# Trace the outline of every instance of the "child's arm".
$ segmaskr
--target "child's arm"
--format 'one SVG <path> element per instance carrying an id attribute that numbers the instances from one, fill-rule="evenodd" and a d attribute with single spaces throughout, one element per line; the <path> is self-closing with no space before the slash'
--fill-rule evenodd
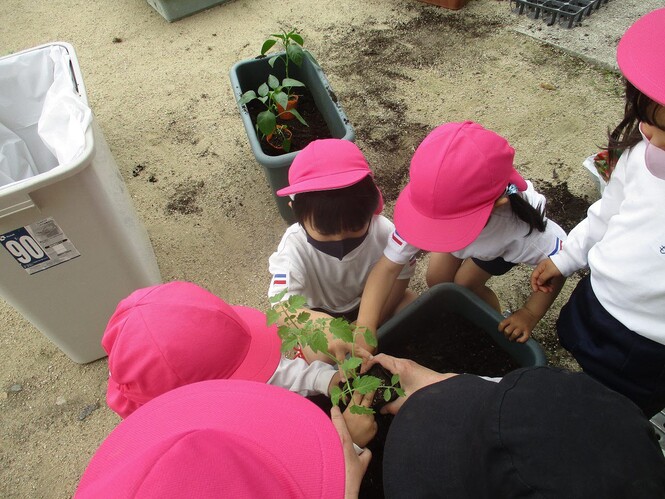
<path id="1" fill-rule="evenodd" d="M 356 324 L 360 328 L 367 328 L 375 334 L 381 318 L 382 312 L 389 299 L 394 285 L 404 265 L 393 262 L 384 255 L 380 259 L 372 269 L 369 275 L 362 295 L 358 318 Z M 372 348 L 369 352 L 374 353 Z"/>
<path id="2" fill-rule="evenodd" d="M 535 326 L 542 318 L 549 309 L 559 293 L 565 281 L 565 277 L 560 275 L 551 277 L 549 285 L 552 291 L 548 292 L 536 290 L 530 295 L 523 307 L 519 309 L 510 316 L 499 323 L 498 329 L 511 341 L 515 341 L 522 344 L 528 340 Z"/>
<path id="3" fill-rule="evenodd" d="M 290 359 L 282 357 L 277 368 L 272 376 L 267 383 L 273 385 L 281 387 L 304 396 L 316 395 L 319 394 L 329 396 L 331 387 L 339 383 L 340 380 L 339 373 L 336 368 L 329 364 L 316 361 L 309 364 L 302 358 Z"/>

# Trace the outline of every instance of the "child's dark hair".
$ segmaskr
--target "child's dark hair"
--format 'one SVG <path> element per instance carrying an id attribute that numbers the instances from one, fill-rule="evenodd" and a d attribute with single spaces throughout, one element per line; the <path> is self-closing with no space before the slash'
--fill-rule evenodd
<path id="1" fill-rule="evenodd" d="M 512 211 L 513 215 L 524 222 L 529 226 L 529 230 L 525 237 L 530 235 L 533 231 L 535 229 L 540 232 L 544 232 L 546 228 L 545 214 L 540 205 L 537 208 L 532 205 L 518 193 L 517 193 L 507 195 Z"/>
<path id="2" fill-rule="evenodd" d="M 617 127 L 612 131 L 608 131 L 608 148 L 610 156 L 610 164 L 615 165 L 622 151 L 635 145 L 642 140 L 638 125 L 640 121 L 659 128 L 665 130 L 665 123 L 658 123 L 656 119 L 656 114 L 661 105 L 651 99 L 641 92 L 627 80 L 625 80 L 625 106 L 624 117 Z"/>
<path id="3" fill-rule="evenodd" d="M 345 231 L 358 231 L 364 228 L 376 210 L 379 202 L 379 192 L 371 176 L 367 175 L 364 179 L 350 186 L 338 189 L 300 193 L 295 195 L 292 206 L 296 220 L 302 225 L 305 220 L 309 221 L 322 235 L 333 235 Z"/>

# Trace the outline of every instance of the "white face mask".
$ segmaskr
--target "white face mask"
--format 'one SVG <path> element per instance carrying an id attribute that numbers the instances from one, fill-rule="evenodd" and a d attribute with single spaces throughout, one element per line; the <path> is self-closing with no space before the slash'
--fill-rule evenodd
<path id="1" fill-rule="evenodd" d="M 662 149 L 651 144 L 643 132 L 640 124 L 640 132 L 643 138 L 647 143 L 645 155 L 645 160 L 646 166 L 650 173 L 656 177 L 665 180 L 665 150 Z"/>

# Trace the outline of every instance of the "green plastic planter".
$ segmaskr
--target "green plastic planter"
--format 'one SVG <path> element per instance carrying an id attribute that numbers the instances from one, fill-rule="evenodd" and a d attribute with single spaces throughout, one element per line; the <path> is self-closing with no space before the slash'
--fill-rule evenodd
<path id="1" fill-rule="evenodd" d="M 468 289 L 452 283 L 442 283 L 431 288 L 407 307 L 393 317 L 378 329 L 377 334 L 380 345 L 389 345 L 392 340 L 407 335 L 412 335 L 422 324 L 431 323 L 431 318 L 444 312 L 454 313 L 463 317 L 486 332 L 491 338 L 519 364 L 523 367 L 547 365 L 547 361 L 540 344 L 531 338 L 525 343 L 517 343 L 509 341 L 498 330 L 498 324 L 503 318 L 500 314 Z M 446 324 L 441 322 L 442 334 L 445 333 Z"/>
<path id="2" fill-rule="evenodd" d="M 172 22 L 191 15 L 214 6 L 224 3 L 229 0 L 146 0 L 150 5 L 169 22 Z"/>
<path id="3" fill-rule="evenodd" d="M 352 141 L 356 138 L 354 131 L 336 98 L 330 85 L 321 67 L 310 58 L 306 57 L 300 69 L 293 64 L 290 68 L 290 77 L 302 81 L 313 96 L 316 105 L 327 125 L 332 137 Z M 288 204 L 290 198 L 277 196 L 276 191 L 288 185 L 288 170 L 299 150 L 278 156 L 268 156 L 262 151 L 259 137 L 246 106 L 239 105 L 240 114 L 255 158 L 263 168 L 272 191 L 278 209 L 283 219 L 289 224 L 294 222 L 292 211 Z M 266 82 L 271 72 L 281 80 L 284 76 L 284 66 L 280 58 L 271 69 L 267 56 L 240 61 L 230 69 L 231 82 L 237 103 L 243 93 L 249 90 L 256 90 L 261 84 Z"/>

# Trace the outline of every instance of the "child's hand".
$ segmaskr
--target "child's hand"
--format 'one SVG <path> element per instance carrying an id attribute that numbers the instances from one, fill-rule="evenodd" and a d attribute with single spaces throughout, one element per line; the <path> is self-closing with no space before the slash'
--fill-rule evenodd
<path id="1" fill-rule="evenodd" d="M 562 276 L 562 274 L 549 257 L 538 264 L 532 273 L 531 278 L 531 285 L 534 292 L 540 291 L 541 292 L 552 292 L 555 286 L 551 281 L 552 278 Z"/>
<path id="2" fill-rule="evenodd" d="M 340 339 L 334 338 L 335 339 L 328 338 L 328 349 L 329 353 L 333 355 L 340 363 L 343 362 L 347 354 L 351 354 L 352 349 L 352 345 Z"/>
<path id="3" fill-rule="evenodd" d="M 373 365 L 378 363 L 393 374 L 398 374 L 400 379 L 400 384 L 406 393 L 406 397 L 399 397 L 392 402 L 384 406 L 381 410 L 382 413 L 396 414 L 410 394 L 424 387 L 451 377 L 457 375 L 453 373 L 439 373 L 418 364 L 412 360 L 393 357 L 385 354 L 379 354 L 371 358 L 362 369 L 368 369 Z"/>
<path id="4" fill-rule="evenodd" d="M 498 330 L 502 332 L 508 340 L 523 343 L 527 341 L 531 335 L 531 333 L 539 319 L 526 308 L 520 308 L 510 316 L 499 323 Z"/>
<path id="5" fill-rule="evenodd" d="M 373 393 L 365 395 L 356 392 L 351 403 L 347 407 L 343 414 L 345 423 L 354 443 L 360 447 L 364 447 L 373 439 L 377 432 L 378 427 L 373 414 L 361 415 L 351 413 L 350 408 L 353 405 L 360 405 L 366 407 L 370 407 L 373 397 Z"/>
<path id="6" fill-rule="evenodd" d="M 333 406 L 331 410 L 331 416 L 332 422 L 339 435 L 343 449 L 346 475 L 345 486 L 345 498 L 357 498 L 363 477 L 371 460 L 372 455 L 370 449 L 365 449 L 362 453 L 358 455 L 353 446 L 352 438 L 346 425 L 344 417 L 337 406 Z"/>

